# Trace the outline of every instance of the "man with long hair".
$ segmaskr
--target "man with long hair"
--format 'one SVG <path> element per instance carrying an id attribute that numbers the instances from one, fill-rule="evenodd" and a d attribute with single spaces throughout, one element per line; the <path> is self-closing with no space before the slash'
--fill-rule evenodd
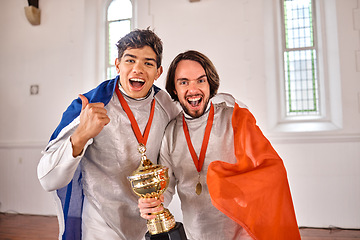
<path id="1" fill-rule="evenodd" d="M 176 185 L 181 204 L 184 227 L 188 238 L 192 240 L 211 240 L 248 239 L 271 240 L 296 240 L 300 238 L 285 168 L 281 159 L 256 124 L 255 119 L 246 106 L 235 99 L 229 94 L 223 94 L 217 93 L 219 85 L 219 77 L 213 63 L 203 54 L 196 51 L 187 51 L 176 56 L 169 68 L 166 81 L 166 89 L 173 99 L 179 103 L 184 111 L 171 121 L 166 129 L 160 152 L 159 163 L 169 168 L 170 182 L 168 189 L 164 194 L 166 204 L 170 201 L 174 193 Z M 158 206 L 164 197 L 158 199 L 139 199 L 139 205 L 141 216 L 145 219 L 150 219 L 154 217 L 153 213 L 162 209 Z"/>

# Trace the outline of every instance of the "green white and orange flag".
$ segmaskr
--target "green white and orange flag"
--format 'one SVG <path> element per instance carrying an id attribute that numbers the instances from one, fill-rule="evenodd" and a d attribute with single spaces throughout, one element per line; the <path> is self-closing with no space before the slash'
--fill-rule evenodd
<path id="1" fill-rule="evenodd" d="M 232 117 L 232 123 L 234 134 L 234 142 L 237 164 L 229 164 L 220 160 L 212 162 L 209 166 L 207 176 L 207 183 L 212 201 L 213 205 L 244 228 L 255 240 L 294 240 L 301 239 L 297 223 L 285 167 L 282 160 L 258 127 L 252 114 L 245 108 L 240 108 L 236 103 Z"/>

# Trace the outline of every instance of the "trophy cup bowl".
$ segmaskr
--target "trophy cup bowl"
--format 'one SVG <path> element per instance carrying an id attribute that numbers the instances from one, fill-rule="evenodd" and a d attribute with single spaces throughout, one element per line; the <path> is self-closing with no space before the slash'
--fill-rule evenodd
<path id="1" fill-rule="evenodd" d="M 130 181 L 132 189 L 139 197 L 144 198 L 157 198 L 167 189 L 169 181 L 168 172 L 168 168 L 164 167 L 160 165 L 154 164 L 147 158 L 145 154 L 146 148 L 143 144 L 140 144 L 138 150 L 142 154 L 141 158 L 141 162 L 138 168 L 133 172 L 131 176 L 128 176 L 128 180 Z M 161 212 L 151 213 L 157 217 L 147 221 L 147 226 L 148 230 L 151 235 L 155 235 L 163 233 L 168 232 L 175 227 L 176 223 L 174 218 L 168 209 L 164 208 Z"/>

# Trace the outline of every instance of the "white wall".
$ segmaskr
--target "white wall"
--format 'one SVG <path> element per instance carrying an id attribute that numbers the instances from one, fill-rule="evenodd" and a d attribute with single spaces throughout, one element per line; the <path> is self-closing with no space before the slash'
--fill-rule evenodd
<path id="1" fill-rule="evenodd" d="M 337 25 L 339 36 L 340 68 L 342 101 L 343 127 L 338 131 L 319 134 L 279 135 L 268 129 L 268 120 L 270 112 L 267 108 L 267 97 L 266 84 L 269 78 L 265 58 L 267 37 L 265 26 L 268 0 L 204 0 L 194 3 L 184 0 L 138 0 L 139 19 L 136 26 L 143 28 L 150 25 L 164 41 L 164 63 L 165 72 L 172 58 L 181 51 L 195 49 L 203 52 L 212 59 L 221 77 L 220 91 L 230 92 L 238 99 L 246 103 L 254 114 L 259 124 L 283 159 L 287 169 L 299 226 L 324 227 L 331 225 L 348 228 L 360 228 L 360 73 L 356 69 L 355 53 L 360 50 L 360 31 L 355 29 L 353 12 L 360 7 L 360 0 L 336 0 Z M 102 43 L 101 0 L 54 0 L 40 1 L 41 14 L 41 26 L 32 26 L 26 20 L 23 7 L 27 5 L 26 0 L 12 1 L 0 0 L 3 12 L 0 16 L 0 113 L 0 212 L 12 211 L 35 214 L 55 214 L 51 198 L 39 185 L 36 175 L 36 165 L 51 134 L 58 123 L 62 113 L 73 98 L 102 81 L 102 49 L 97 43 Z M 29 89 L 31 84 L 40 84 L 40 95 L 29 95 Z M 163 86 L 165 73 L 156 84 Z"/>

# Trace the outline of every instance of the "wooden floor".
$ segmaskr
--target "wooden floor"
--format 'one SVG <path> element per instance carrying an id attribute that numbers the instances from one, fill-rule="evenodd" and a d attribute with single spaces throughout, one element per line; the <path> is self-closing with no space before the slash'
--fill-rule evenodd
<path id="1" fill-rule="evenodd" d="M 21 214 L 8 214 L 0 213 L 0 240 L 56 240 L 58 235 L 58 227 L 57 218 L 52 216 L 23 215 Z M 300 229 L 302 240 L 360 240 L 360 230 L 346 230 L 333 228 L 331 229 L 324 229 L 302 228 Z"/>
<path id="2" fill-rule="evenodd" d="M 347 230 L 334 228 L 330 229 L 324 229 L 304 228 L 300 228 L 301 238 L 303 240 L 359 240 L 360 238 L 360 230 Z"/>
<path id="3" fill-rule="evenodd" d="M 23 215 L 21 214 L 8 214 L 0 213 L 0 240 L 54 240 L 58 239 L 58 225 L 57 218 L 52 216 Z"/>

